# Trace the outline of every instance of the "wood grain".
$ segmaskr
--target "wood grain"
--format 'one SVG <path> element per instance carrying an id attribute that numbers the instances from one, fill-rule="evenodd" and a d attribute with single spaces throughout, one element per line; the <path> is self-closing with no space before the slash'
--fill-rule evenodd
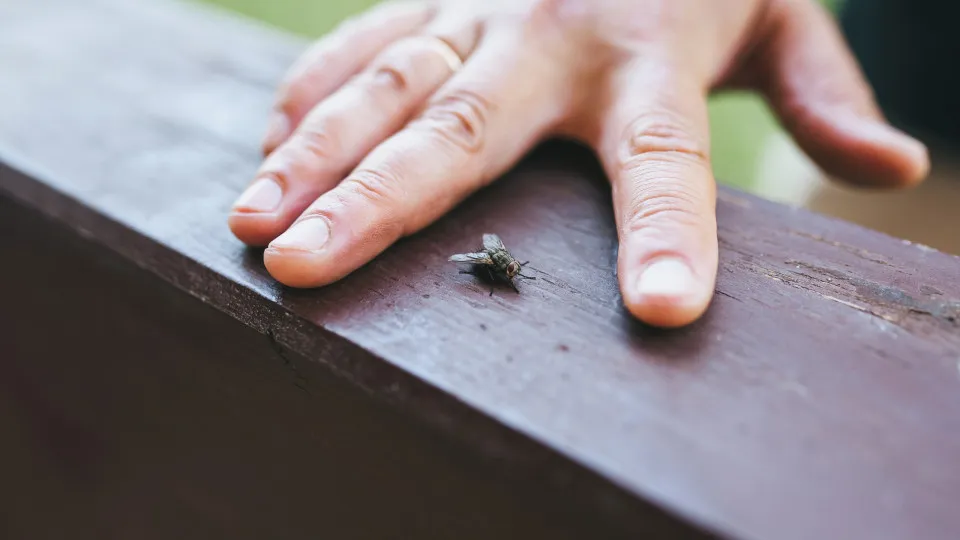
<path id="1" fill-rule="evenodd" d="M 327 374 L 334 374 L 437 436 L 458 442 L 469 461 L 574 505 L 624 534 L 646 532 L 666 518 L 673 530 L 740 538 L 956 538 L 960 533 L 960 367 L 960 259 L 833 220 L 722 189 L 718 206 L 722 263 L 714 304 L 702 322 L 681 331 L 661 332 L 638 325 L 622 308 L 614 275 L 616 244 L 607 185 L 591 153 L 567 144 L 547 143 L 502 179 L 423 232 L 402 242 L 342 282 L 322 290 L 300 291 L 281 288 L 266 275 L 257 252 L 243 248 L 226 229 L 225 212 L 258 164 L 257 143 L 275 83 L 303 44 L 266 29 L 178 4 L 115 0 L 41 0 L 0 5 L 0 161 L 0 190 L 253 330 Z M 539 279 L 488 297 L 488 289 L 444 260 L 475 245 L 483 232 L 497 232 Z M 297 376 L 286 382 L 289 393 L 319 392 L 313 377 Z"/>

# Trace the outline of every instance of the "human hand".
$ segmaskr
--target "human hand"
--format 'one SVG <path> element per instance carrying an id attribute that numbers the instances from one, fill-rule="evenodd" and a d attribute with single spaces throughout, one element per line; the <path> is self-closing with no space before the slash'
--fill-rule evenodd
<path id="1" fill-rule="evenodd" d="M 263 149 L 268 156 L 248 189 L 237 201 L 228 221 L 235 235 L 249 245 L 266 245 L 265 266 L 277 280 L 292 287 L 317 287 L 336 281 L 368 262 L 400 238 L 426 227 L 471 193 L 498 177 L 545 137 L 560 135 L 578 139 L 595 148 L 611 181 L 620 243 L 618 274 L 624 303 L 635 316 L 651 325 L 678 327 L 699 319 L 713 296 L 718 260 L 715 207 L 716 188 L 710 165 L 707 95 L 713 89 L 737 87 L 760 90 L 801 147 L 828 172 L 857 184 L 887 187 L 905 186 L 923 179 L 929 166 L 925 146 L 887 125 L 830 15 L 812 0 L 449 0 L 384 4 L 347 23 L 314 45 L 294 67 L 282 85 Z"/>

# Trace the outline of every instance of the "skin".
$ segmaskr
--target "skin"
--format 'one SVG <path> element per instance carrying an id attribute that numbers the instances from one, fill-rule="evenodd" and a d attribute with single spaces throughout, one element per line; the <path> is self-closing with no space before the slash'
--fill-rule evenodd
<path id="1" fill-rule="evenodd" d="M 345 277 L 403 237 L 424 228 L 477 189 L 499 177 L 544 137 L 573 137 L 595 148 L 611 181 L 620 243 L 618 273 L 624 304 L 640 320 L 659 327 L 682 327 L 700 318 L 713 296 L 718 260 L 715 207 L 716 187 L 712 173 L 706 99 L 712 90 L 742 88 L 760 91 L 803 150 L 832 176 L 863 187 L 904 188 L 925 178 L 929 165 L 926 147 L 886 123 L 830 15 L 812 0 L 451 0 L 384 4 L 348 22 L 313 46 L 293 67 L 280 88 L 264 146 L 266 158 L 250 187 L 238 200 L 228 220 L 234 235 L 251 246 L 267 246 L 264 262 L 272 276 L 289 287 L 320 287 Z M 458 70 L 437 38 L 455 51 L 464 63 Z"/>

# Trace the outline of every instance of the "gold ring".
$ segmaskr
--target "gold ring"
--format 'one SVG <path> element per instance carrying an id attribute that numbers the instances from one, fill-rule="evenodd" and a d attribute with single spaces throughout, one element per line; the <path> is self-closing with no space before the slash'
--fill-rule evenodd
<path id="1" fill-rule="evenodd" d="M 428 36 L 433 48 L 445 61 L 453 73 L 457 72 L 464 66 L 464 61 L 453 47 L 448 42 L 441 38 L 434 36 Z"/>

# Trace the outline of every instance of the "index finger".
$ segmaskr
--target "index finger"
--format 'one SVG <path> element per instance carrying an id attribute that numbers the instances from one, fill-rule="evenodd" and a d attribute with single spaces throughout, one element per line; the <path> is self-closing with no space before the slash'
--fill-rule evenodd
<path id="1" fill-rule="evenodd" d="M 627 67 L 615 85 L 613 104 L 606 122 L 600 153 L 611 180 L 621 248 L 618 273 L 625 306 L 639 319 L 654 326 L 677 327 L 692 323 L 704 313 L 713 295 L 718 262 L 718 248 L 716 232 L 716 188 L 710 164 L 709 131 L 705 89 L 694 80 L 659 68 L 655 61 L 644 60 Z"/>

